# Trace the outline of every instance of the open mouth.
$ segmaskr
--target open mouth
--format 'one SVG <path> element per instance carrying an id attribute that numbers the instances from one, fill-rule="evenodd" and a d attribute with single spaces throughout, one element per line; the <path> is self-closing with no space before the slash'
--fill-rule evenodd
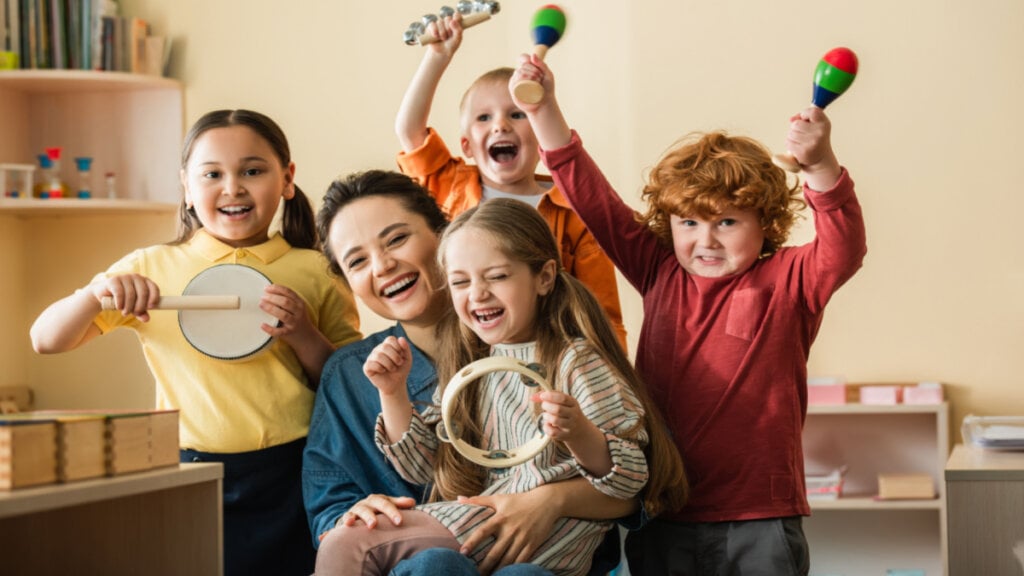
<path id="1" fill-rule="evenodd" d="M 250 206 L 228 206 L 224 207 L 218 208 L 218 211 L 223 214 L 230 216 L 234 216 L 250 212 L 253 208 Z"/>
<path id="2" fill-rule="evenodd" d="M 484 309 L 473 311 L 472 314 L 476 321 L 482 324 L 492 323 L 504 315 L 504 309 L 498 308 L 494 308 L 490 309 Z"/>
<path id="3" fill-rule="evenodd" d="M 488 152 L 492 159 L 498 162 L 509 162 L 513 160 L 518 156 L 519 146 L 509 143 L 498 143 L 489 147 Z"/>
<path id="4" fill-rule="evenodd" d="M 382 295 L 387 298 L 391 298 L 408 290 L 418 281 L 418 274 L 410 274 L 399 279 L 383 287 L 381 291 Z"/>

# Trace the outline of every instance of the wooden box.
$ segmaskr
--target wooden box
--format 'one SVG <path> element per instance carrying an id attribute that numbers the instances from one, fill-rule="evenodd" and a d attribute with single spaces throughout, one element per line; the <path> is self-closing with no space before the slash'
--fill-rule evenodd
<path id="1" fill-rule="evenodd" d="M 105 475 L 105 443 L 104 439 L 105 421 L 101 416 L 64 416 L 56 418 L 57 428 L 58 481 L 63 482 L 99 477 Z"/>
<path id="2" fill-rule="evenodd" d="M 878 497 L 883 500 L 906 499 L 936 499 L 936 488 L 932 477 L 928 474 L 878 474 L 879 493 Z"/>
<path id="3" fill-rule="evenodd" d="M 178 410 L 125 411 L 75 410 L 70 411 L 40 411 L 32 413 L 38 417 L 46 417 L 69 422 L 74 420 L 99 422 L 100 430 L 99 475 L 113 476 L 177 464 L 179 460 Z M 69 440 L 66 450 L 70 453 L 78 453 L 86 450 L 86 445 L 90 446 L 90 454 L 94 455 L 92 440 L 87 441 L 82 435 Z"/>
<path id="4" fill-rule="evenodd" d="M 55 482 L 57 477 L 57 453 L 56 446 L 57 424 L 52 421 L 40 421 L 22 418 L 5 416 L 0 422 L 0 489 L 6 490 Z"/>

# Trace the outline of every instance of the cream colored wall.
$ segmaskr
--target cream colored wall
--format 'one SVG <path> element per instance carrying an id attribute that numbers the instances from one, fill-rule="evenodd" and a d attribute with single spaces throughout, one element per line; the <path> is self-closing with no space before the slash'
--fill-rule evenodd
<path id="1" fill-rule="evenodd" d="M 791 0 L 702 2 L 563 0 L 570 21 L 567 35 L 547 56 L 557 75 L 561 102 L 571 122 L 625 198 L 636 206 L 643 175 L 666 147 L 687 131 L 720 128 L 754 136 L 774 148 L 782 146 L 789 116 L 808 104 L 814 65 L 826 50 L 842 44 L 857 50 L 862 70 L 850 91 L 830 107 L 834 147 L 856 181 L 867 220 L 870 250 L 863 270 L 832 300 L 809 364 L 813 375 L 843 375 L 852 381 L 947 381 L 957 423 L 966 414 L 1024 414 L 1019 378 L 1024 371 L 1024 246 L 1020 233 L 1024 202 L 1015 168 L 1024 149 L 1024 68 L 1024 3 L 1001 0 L 958 1 L 926 0 L 840 2 Z M 128 12 L 145 17 L 175 41 L 170 74 L 186 83 L 186 123 L 212 108 L 247 107 L 268 113 L 281 123 L 292 141 L 300 184 L 317 200 L 334 174 L 394 165 L 393 117 L 408 78 L 419 62 L 421 48 L 405 46 L 399 38 L 409 22 L 440 7 L 440 0 L 372 2 L 308 0 L 288 4 L 263 0 L 126 0 Z M 495 19 L 467 32 L 462 50 L 440 88 L 433 122 L 453 146 L 457 141 L 456 105 L 462 90 L 480 71 L 514 63 L 518 54 L 529 49 L 529 18 L 541 2 L 505 1 Z M 622 285 L 624 307 L 634 343 L 641 321 L 639 299 L 629 286 Z M 793 235 L 796 242 L 811 238 L 807 222 Z M 384 325 L 366 314 L 364 323 L 370 331 Z"/>

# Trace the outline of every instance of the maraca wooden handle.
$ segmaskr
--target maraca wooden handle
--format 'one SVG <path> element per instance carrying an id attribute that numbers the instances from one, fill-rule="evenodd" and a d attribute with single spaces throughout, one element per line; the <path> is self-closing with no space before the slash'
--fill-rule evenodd
<path id="1" fill-rule="evenodd" d="M 462 18 L 462 25 L 463 29 L 471 27 L 490 19 L 492 14 L 488 11 L 483 11 L 481 12 L 475 12 Z M 432 34 L 425 33 L 419 37 L 418 42 L 421 45 L 426 45 L 438 42 L 438 38 Z"/>
<path id="2" fill-rule="evenodd" d="M 160 310 L 231 310 L 240 308 L 240 297 L 231 295 L 184 295 L 180 296 L 161 296 L 157 304 L 153 309 Z M 101 299 L 102 310 L 112 310 L 116 309 L 113 297 L 108 296 Z"/>
<path id="3" fill-rule="evenodd" d="M 528 104 L 535 104 L 541 101 L 544 97 L 545 91 L 541 84 L 532 80 L 523 80 L 514 85 L 512 89 L 515 98 Z M 548 47 L 544 45 L 539 44 L 535 46 L 534 54 L 542 60 L 546 54 Z"/>
<path id="4" fill-rule="evenodd" d="M 785 153 L 773 154 L 772 159 L 773 164 L 791 173 L 797 173 L 801 171 L 801 166 L 795 157 L 795 156 L 788 152 Z"/>
<path id="5" fill-rule="evenodd" d="M 532 31 L 534 42 L 534 54 L 538 59 L 543 60 L 549 48 L 556 44 L 565 31 L 566 19 L 564 12 L 556 5 L 550 4 L 544 6 L 535 13 L 532 20 Z M 518 82 L 512 89 L 515 98 L 528 104 L 536 104 L 544 98 L 544 88 L 540 83 L 530 80 Z"/>

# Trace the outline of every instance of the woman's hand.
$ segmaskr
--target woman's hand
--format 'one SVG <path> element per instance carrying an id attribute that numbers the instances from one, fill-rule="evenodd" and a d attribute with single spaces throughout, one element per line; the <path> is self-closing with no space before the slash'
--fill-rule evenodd
<path id="1" fill-rule="evenodd" d="M 461 550 L 463 554 L 469 554 L 489 538 L 493 536 L 496 540 L 479 566 L 481 574 L 488 574 L 506 565 L 528 562 L 549 537 L 559 516 L 559 507 L 551 506 L 546 494 L 546 485 L 525 493 L 468 497 L 460 497 L 458 502 L 492 508 L 495 513 L 471 533 L 464 543 Z"/>

